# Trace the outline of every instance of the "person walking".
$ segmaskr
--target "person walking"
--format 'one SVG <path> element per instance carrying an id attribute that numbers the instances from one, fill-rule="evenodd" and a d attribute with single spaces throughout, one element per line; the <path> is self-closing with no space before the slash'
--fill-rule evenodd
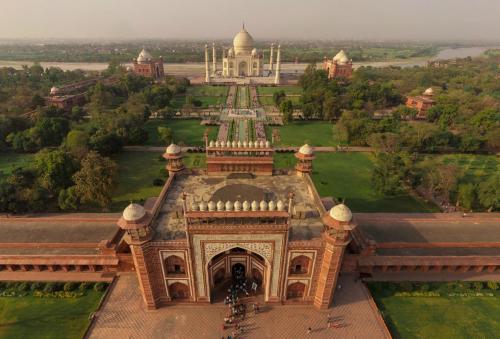
<path id="1" fill-rule="evenodd" d="M 311 334 L 312 332 L 312 328 L 310 327 L 308 327 L 307 332 L 307 334 Z"/>

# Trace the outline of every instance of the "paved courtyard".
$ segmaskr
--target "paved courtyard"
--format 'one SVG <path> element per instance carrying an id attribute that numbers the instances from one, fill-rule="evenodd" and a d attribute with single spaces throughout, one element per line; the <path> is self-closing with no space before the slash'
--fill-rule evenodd
<path id="1" fill-rule="evenodd" d="M 227 309 L 224 305 L 193 306 L 172 306 L 153 311 L 146 310 L 141 298 L 135 274 L 121 274 L 102 309 L 96 315 L 96 320 L 89 334 L 89 338 L 206 338 L 220 339 L 221 337 L 230 335 L 233 329 L 222 330 L 222 320 Z M 355 282 L 351 276 L 343 276 L 340 280 L 341 288 L 337 293 L 334 307 L 325 311 L 319 311 L 310 306 L 265 306 L 261 312 L 256 315 L 251 315 L 241 324 L 245 332 L 236 338 L 366 338 L 374 339 L 386 337 L 384 327 L 376 316 L 377 312 L 369 302 L 361 283 Z M 327 328 L 327 320 L 328 314 L 343 327 L 337 328 Z M 313 328 L 312 334 L 307 334 L 307 327 Z"/>

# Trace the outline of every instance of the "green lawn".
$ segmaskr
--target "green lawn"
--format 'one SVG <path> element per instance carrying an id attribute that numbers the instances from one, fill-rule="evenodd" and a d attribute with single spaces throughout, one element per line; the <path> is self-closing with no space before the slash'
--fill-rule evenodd
<path id="1" fill-rule="evenodd" d="M 114 158 L 118 165 L 117 186 L 113 193 L 112 211 L 120 211 L 128 205 L 131 201 L 140 202 L 150 197 L 157 197 L 163 186 L 154 186 L 152 181 L 156 178 L 166 179 L 162 173 L 167 163 L 159 160 L 162 155 L 162 152 L 141 152 L 132 151 L 128 152 L 123 152 Z M 206 167 L 205 153 L 185 153 L 184 163 L 186 167 L 193 168 L 202 168 Z"/>
<path id="2" fill-rule="evenodd" d="M 50 339 L 59 338 L 82 338 L 85 331 L 89 323 L 89 316 L 96 309 L 104 292 L 88 291 L 85 296 L 77 298 L 43 298 L 30 296 L 20 297 L 0 297 L 0 338 L 46 338 Z"/>
<path id="3" fill-rule="evenodd" d="M 113 198 L 112 209 L 116 211 L 120 211 L 132 201 L 139 202 L 144 199 L 157 196 L 161 190 L 162 186 L 153 186 L 153 180 L 160 177 L 161 171 L 166 167 L 166 161 L 159 161 L 162 153 L 152 152 L 122 152 L 114 158 L 118 166 L 117 185 L 112 195 Z"/>
<path id="4" fill-rule="evenodd" d="M 33 160 L 34 154 L 28 154 L 6 153 L 0 153 L 0 177 L 9 175 L 15 168 L 20 167 L 26 167 L 30 166 Z"/>
<path id="5" fill-rule="evenodd" d="M 185 153 L 184 155 L 183 162 L 186 167 L 191 168 L 206 168 L 206 157 L 205 153 Z"/>
<path id="6" fill-rule="evenodd" d="M 165 146 L 161 140 L 160 142 L 156 127 L 162 126 L 169 127 L 172 129 L 174 137 L 174 142 L 178 144 L 193 146 L 204 146 L 204 141 L 203 136 L 204 132 L 207 127 L 200 125 L 200 120 L 194 119 L 186 120 L 158 120 L 148 121 L 145 125 L 145 127 L 148 132 L 148 138 L 147 145 L 158 146 Z M 211 140 L 215 139 L 219 128 L 212 126 L 208 128 L 210 132 L 209 135 Z"/>
<path id="7" fill-rule="evenodd" d="M 277 87 L 259 86 L 258 89 L 258 94 L 261 95 L 270 95 L 272 96 L 275 92 L 282 91 L 282 90 L 287 94 L 302 94 L 302 88 L 298 86 L 281 86 Z"/>
<path id="8" fill-rule="evenodd" d="M 227 95 L 228 90 L 229 86 L 220 86 L 206 85 L 202 85 L 200 86 L 192 86 L 188 87 L 187 92 L 189 94 L 195 96 L 221 96 L 225 98 Z"/>
<path id="9" fill-rule="evenodd" d="M 406 194 L 394 197 L 386 197 L 373 190 L 371 183 L 371 175 L 373 168 L 373 162 L 370 154 L 350 152 L 351 153 L 317 153 L 313 164 L 314 168 L 312 178 L 320 195 L 346 199 L 346 204 L 355 212 L 429 212 L 438 211 L 435 206 L 429 205 Z M 275 154 L 275 163 L 277 168 L 290 168 L 294 166 L 296 162 L 293 154 Z"/>
<path id="10" fill-rule="evenodd" d="M 424 338 L 428 339 L 461 338 L 498 338 L 500 333 L 500 296 L 497 292 L 494 297 L 450 297 L 446 296 L 432 297 L 408 297 L 389 295 L 385 293 L 378 293 L 372 290 L 373 296 L 382 312 L 394 338 Z"/>
<path id="11" fill-rule="evenodd" d="M 271 139 L 273 128 L 278 128 L 280 133 L 281 141 L 276 145 L 287 146 L 300 146 L 306 143 L 308 143 L 313 146 L 337 146 L 340 142 L 335 129 L 335 125 L 331 123 L 322 121 L 313 121 L 309 122 L 294 122 L 280 127 L 266 126 L 266 133 Z"/>

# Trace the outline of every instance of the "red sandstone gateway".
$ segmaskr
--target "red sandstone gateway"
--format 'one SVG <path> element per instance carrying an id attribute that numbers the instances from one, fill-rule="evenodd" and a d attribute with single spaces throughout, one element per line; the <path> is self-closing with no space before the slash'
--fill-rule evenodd
<path id="1" fill-rule="evenodd" d="M 114 214 L 68 214 L 14 218 L 0 217 L 2 236 L 0 244 L 0 280 L 109 280 L 119 271 L 136 270 L 143 298 L 148 308 L 152 309 L 173 303 L 206 303 L 219 300 L 237 272 L 242 272 L 248 281 L 257 285 L 256 291 L 265 302 L 312 304 L 319 308 L 331 306 L 340 272 L 359 272 L 363 274 L 406 271 L 433 272 L 496 272 L 500 266 L 499 213 L 478 214 L 465 218 L 457 214 L 357 214 L 355 219 L 347 206 L 330 198 L 321 199 L 310 177 L 314 153 L 312 146 L 304 145 L 296 152 L 297 163 L 294 171 L 273 171 L 272 166 L 272 146 L 266 141 L 240 144 L 208 142 L 206 138 L 207 163 L 216 164 L 202 171 L 187 170 L 182 164 L 182 149 L 174 144 L 167 147 L 165 155 L 169 177 L 158 198 L 149 198 L 143 206 L 133 203 L 126 208 L 121 216 Z M 265 166 L 253 164 L 255 158 L 260 159 Z"/>

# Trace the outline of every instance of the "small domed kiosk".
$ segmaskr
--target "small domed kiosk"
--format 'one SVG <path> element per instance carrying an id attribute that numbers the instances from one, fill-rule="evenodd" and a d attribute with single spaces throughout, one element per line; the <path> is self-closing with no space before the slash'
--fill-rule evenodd
<path id="1" fill-rule="evenodd" d="M 129 238 L 127 241 L 129 244 L 133 244 L 142 243 L 150 240 L 152 236 L 152 232 L 149 226 L 149 223 L 151 219 L 150 213 L 146 211 L 144 207 L 136 203 L 130 203 L 124 210 L 121 217 L 118 222 L 118 226 L 122 229 L 126 231 Z"/>
<path id="2" fill-rule="evenodd" d="M 183 163 L 182 161 L 183 155 L 182 157 L 181 147 L 173 143 L 171 143 L 166 149 L 166 150 L 163 156 L 167 161 L 168 162 L 166 168 L 167 169 L 169 173 L 175 173 L 181 171 L 185 168 Z"/>
<path id="3" fill-rule="evenodd" d="M 310 174 L 312 171 L 312 163 L 314 158 L 315 158 L 313 149 L 309 144 L 305 144 L 300 147 L 297 153 L 294 154 L 298 161 L 295 167 L 298 176 L 302 176 L 306 174 Z"/>

